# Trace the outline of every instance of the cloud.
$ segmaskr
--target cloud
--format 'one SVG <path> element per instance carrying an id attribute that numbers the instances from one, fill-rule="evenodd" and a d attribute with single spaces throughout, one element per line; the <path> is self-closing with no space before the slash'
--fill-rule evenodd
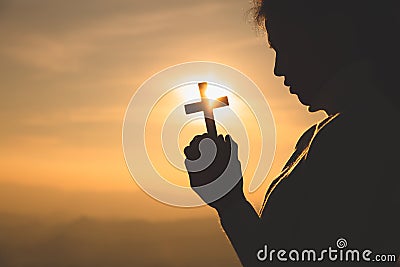
<path id="1" fill-rule="evenodd" d="M 153 5 L 143 4 L 150 1 L 115 1 L 87 1 L 73 2 L 57 1 L 39 1 L 33 5 L 31 1 L 19 1 L 15 3 L 9 2 L 5 4 L 4 12 L 6 16 L 1 17 L 0 31 L 7 37 L 0 46 L 1 53 L 31 67 L 50 72 L 68 71 L 81 71 L 88 66 L 93 67 L 93 58 L 106 59 L 110 66 L 121 65 L 121 58 L 140 60 L 151 59 L 151 56 L 160 56 L 174 52 L 181 47 L 182 43 L 200 36 L 204 44 L 197 43 L 205 47 L 219 46 L 223 40 L 215 37 L 221 36 L 222 31 L 234 31 L 235 27 L 230 27 L 227 10 L 233 6 L 221 2 L 205 1 L 189 5 L 187 1 L 151 1 Z M 195 52 L 192 45 L 185 50 Z M 117 60 L 112 60 L 111 53 Z"/>
<path id="2" fill-rule="evenodd" d="M 69 162 L 80 166 L 94 155 L 105 162 L 121 153 L 121 131 L 123 115 L 129 101 L 135 91 L 148 77 L 169 66 L 187 61 L 200 60 L 216 61 L 236 67 L 255 80 L 263 90 L 275 113 L 278 124 L 291 133 L 298 131 L 304 124 L 293 125 L 299 122 L 311 122 L 304 119 L 306 112 L 292 112 L 300 106 L 294 98 L 288 101 L 287 88 L 282 87 L 282 81 L 274 78 L 272 73 L 274 53 L 266 48 L 265 40 L 258 38 L 244 17 L 250 6 L 248 1 L 207 0 L 194 2 L 187 0 L 155 0 L 151 1 L 131 0 L 70 0 L 5 0 L 0 2 L 0 79 L 0 121 L 2 128 L 0 135 L 0 146 L 8 148 L 1 151 L 0 158 L 9 160 L 11 152 L 17 161 L 11 166 L 19 166 L 19 158 L 41 164 L 48 162 L 62 162 L 68 150 Z M 43 170 L 31 165 L 37 169 L 30 170 L 30 177 L 50 176 Z M 90 147 L 90 156 L 80 157 L 83 149 Z M 69 167 L 66 163 L 57 173 L 67 172 Z M 103 164 L 92 172 L 99 173 L 107 164 Z M 112 148 L 114 152 L 109 154 L 98 151 L 107 151 Z M 74 177 L 76 183 L 80 182 L 82 177 Z M 124 164 L 115 160 L 114 164 Z M 8 167 L 8 172 L 16 171 Z M 49 178 L 49 183 L 57 184 Z M 86 179 L 95 179 L 94 175 Z M 75 149 L 73 154 L 69 149 Z"/>
<path id="3" fill-rule="evenodd" d="M 235 31 L 229 16 L 239 1 L 229 5 L 222 1 L 218 2 L 209 0 L 196 3 L 181 0 L 173 1 L 80 1 L 50 1 L 49 0 L 27 1 L 4 1 L 0 18 L 0 31 L 3 37 L 0 43 L 0 54 L 3 59 L 0 63 L 3 77 L 0 94 L 0 101 L 3 111 L 0 119 L 2 123 L 11 126 L 6 133 L 14 134 L 28 122 L 32 126 L 40 124 L 49 126 L 56 123 L 71 126 L 70 114 L 77 111 L 84 121 L 88 109 L 93 114 L 104 114 L 105 110 L 123 110 L 132 94 L 135 87 L 145 80 L 150 73 L 144 71 L 155 64 L 157 72 L 162 67 L 189 56 L 194 56 L 201 60 L 201 55 L 227 53 L 253 44 L 253 40 L 234 41 L 231 31 Z M 121 112 L 114 112 L 114 119 L 108 118 L 109 123 L 119 122 L 122 118 Z M 30 134 L 28 129 L 24 134 Z"/>

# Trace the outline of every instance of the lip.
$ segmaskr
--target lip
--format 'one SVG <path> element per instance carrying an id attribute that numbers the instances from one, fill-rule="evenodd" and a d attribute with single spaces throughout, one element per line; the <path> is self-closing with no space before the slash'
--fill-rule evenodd
<path id="1" fill-rule="evenodd" d="M 303 99 L 303 98 L 296 94 L 298 98 L 298 99 L 300 102 L 302 104 L 306 106 L 310 106 L 310 104 L 308 100 L 307 99 Z"/>
<path id="2" fill-rule="evenodd" d="M 285 78 L 284 84 L 285 86 L 290 87 L 291 86 L 290 82 L 288 82 Z"/>
<path id="3" fill-rule="evenodd" d="M 292 89 L 294 88 L 290 86 L 289 88 L 289 92 L 292 94 L 296 94 L 297 95 L 296 91 Z"/>
<path id="4" fill-rule="evenodd" d="M 294 95 L 296 95 L 301 104 L 308 106 L 309 106 L 309 105 L 308 101 L 303 99 L 303 97 L 300 97 L 297 92 L 297 91 L 292 88 L 294 87 L 289 87 L 289 92 Z"/>

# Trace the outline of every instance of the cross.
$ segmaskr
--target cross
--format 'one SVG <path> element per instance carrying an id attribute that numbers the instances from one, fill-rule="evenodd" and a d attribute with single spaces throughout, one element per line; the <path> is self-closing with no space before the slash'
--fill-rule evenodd
<path id="1" fill-rule="evenodd" d="M 217 133 L 216 128 L 213 111 L 214 109 L 226 106 L 230 105 L 229 104 L 227 96 L 221 97 L 215 100 L 207 98 L 205 92 L 207 88 L 207 82 L 203 82 L 198 84 L 201 97 L 201 101 L 199 102 L 189 104 L 185 105 L 185 110 L 186 114 L 190 114 L 198 112 L 203 111 L 207 130 L 208 134 L 212 137 L 217 137 Z"/>

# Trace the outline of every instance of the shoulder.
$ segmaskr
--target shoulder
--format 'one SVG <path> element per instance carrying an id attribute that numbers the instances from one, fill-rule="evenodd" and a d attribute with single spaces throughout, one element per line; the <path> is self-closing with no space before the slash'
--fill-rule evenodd
<path id="1" fill-rule="evenodd" d="M 315 136 L 312 141 L 308 152 L 307 161 L 317 164 L 332 163 L 338 162 L 345 165 L 350 164 L 358 164 L 358 168 L 368 163 L 374 163 L 384 162 L 390 159 L 393 155 L 393 149 L 399 148 L 398 131 L 398 127 L 394 126 L 394 118 L 379 116 L 378 114 L 374 117 L 366 115 L 352 116 L 344 114 L 338 116 L 325 125 Z"/>
<path id="2" fill-rule="evenodd" d="M 386 222 L 398 222 L 393 212 L 399 205 L 399 194 L 395 192 L 399 185 L 399 181 L 394 160 L 399 157 L 393 157 L 387 153 L 389 143 L 398 143 L 395 135 L 396 129 L 385 134 L 384 127 L 371 126 L 368 119 L 361 118 L 357 121 L 350 117 L 339 116 L 327 124 L 314 135 L 308 151 L 307 157 L 300 162 L 288 177 L 275 184 L 262 215 L 265 223 L 273 227 L 268 233 L 272 236 L 277 228 L 294 230 L 300 237 L 304 233 L 314 233 L 315 238 L 336 238 L 344 233 L 351 235 L 362 241 L 364 234 L 374 231 L 378 236 L 380 232 L 376 229 L 394 229 L 395 223 L 391 226 Z M 277 242 L 286 240 L 281 236 L 277 236 Z M 285 238 L 294 242 L 293 238 L 288 234 Z M 385 218 L 385 220 L 374 220 L 377 218 Z M 380 216 L 374 216 L 378 211 Z M 329 232 L 326 227 L 332 228 Z M 302 143 L 300 138 L 298 146 Z"/>
<path id="3" fill-rule="evenodd" d="M 389 117 L 384 118 L 380 115 L 379 120 L 369 116 L 360 116 L 356 117 L 340 115 L 321 130 L 315 137 L 310 147 L 304 166 L 307 175 L 304 175 L 303 182 L 308 183 L 311 187 L 320 189 L 321 194 L 338 195 L 360 206 L 369 203 L 383 203 L 387 201 L 385 194 L 396 194 L 393 190 L 399 186 L 397 164 L 399 144 L 397 130 L 392 126 L 393 120 Z M 356 197 L 356 201 L 351 200 Z"/>

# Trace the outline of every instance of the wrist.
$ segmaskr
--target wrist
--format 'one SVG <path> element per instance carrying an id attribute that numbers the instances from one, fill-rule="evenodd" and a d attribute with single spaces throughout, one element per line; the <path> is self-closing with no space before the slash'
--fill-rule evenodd
<path id="1" fill-rule="evenodd" d="M 218 214 L 225 214 L 233 212 L 239 208 L 237 207 L 240 207 L 246 205 L 247 201 L 247 200 L 242 190 L 242 188 L 241 187 L 239 191 L 234 189 L 220 199 L 214 202 L 209 204 L 212 207 L 217 210 Z M 234 192 L 234 191 L 238 191 L 239 192 Z"/>

